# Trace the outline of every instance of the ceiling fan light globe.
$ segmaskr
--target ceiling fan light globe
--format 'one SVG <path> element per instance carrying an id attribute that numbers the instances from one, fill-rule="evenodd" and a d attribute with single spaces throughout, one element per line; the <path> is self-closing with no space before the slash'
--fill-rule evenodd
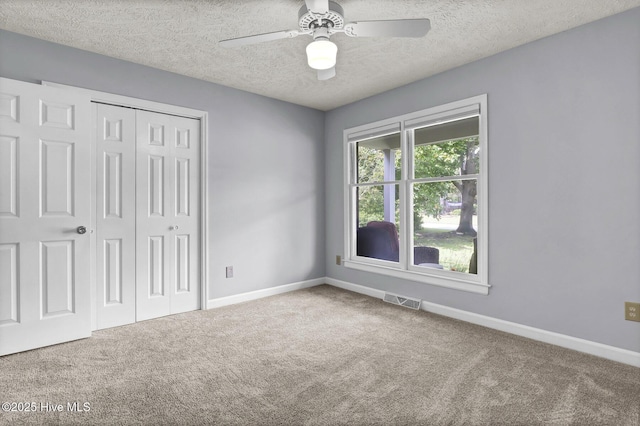
<path id="1" fill-rule="evenodd" d="M 308 45 L 306 49 L 308 64 L 311 68 L 318 70 L 325 70 L 334 67 L 336 63 L 337 47 L 335 44 L 327 39 L 322 39 L 320 40 L 316 39 Z"/>

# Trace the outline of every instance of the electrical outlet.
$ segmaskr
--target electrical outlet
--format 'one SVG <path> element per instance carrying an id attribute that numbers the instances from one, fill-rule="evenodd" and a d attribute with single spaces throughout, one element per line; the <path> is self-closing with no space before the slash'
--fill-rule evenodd
<path id="1" fill-rule="evenodd" d="M 337 265 L 341 265 L 341 257 L 342 256 L 338 255 L 336 257 L 336 263 Z"/>
<path id="2" fill-rule="evenodd" d="M 625 320 L 633 321 L 637 321 L 640 322 L 640 303 L 626 302 L 625 303 Z"/>
<path id="3" fill-rule="evenodd" d="M 226 269 L 226 278 L 232 278 L 233 276 L 233 266 L 227 266 Z"/>

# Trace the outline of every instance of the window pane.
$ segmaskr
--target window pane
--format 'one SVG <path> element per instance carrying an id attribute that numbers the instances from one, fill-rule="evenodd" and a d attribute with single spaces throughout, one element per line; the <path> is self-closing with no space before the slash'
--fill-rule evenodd
<path id="1" fill-rule="evenodd" d="M 414 130 L 414 175 L 416 179 L 425 178 L 467 175 L 479 173 L 479 152 L 478 121 L 476 117 L 470 118 Z"/>
<path id="2" fill-rule="evenodd" d="M 357 183 L 368 183 L 399 180 L 401 178 L 400 173 L 401 158 L 400 141 L 400 133 L 392 134 L 370 139 L 356 143 L 357 159 L 357 175 L 356 179 Z"/>
<path id="3" fill-rule="evenodd" d="M 478 226 L 477 213 L 477 181 L 473 179 L 459 181 L 417 183 L 413 185 L 414 209 L 414 247 L 433 247 L 439 250 L 438 262 L 422 262 L 418 256 L 420 249 L 415 249 L 415 263 L 422 266 L 467 273 L 477 274 L 477 245 L 474 241 L 477 235 Z"/>
<path id="4" fill-rule="evenodd" d="M 360 256 L 368 257 L 398 262 L 399 256 L 399 210 L 398 206 L 399 184 L 389 184 L 363 187 L 357 188 L 357 216 L 358 220 L 356 253 Z"/>

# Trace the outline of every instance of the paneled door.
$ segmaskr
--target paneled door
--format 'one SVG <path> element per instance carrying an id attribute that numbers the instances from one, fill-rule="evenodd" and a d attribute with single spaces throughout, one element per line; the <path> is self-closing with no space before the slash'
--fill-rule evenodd
<path id="1" fill-rule="evenodd" d="M 96 315 L 96 329 L 102 329 L 132 323 L 136 321 L 135 262 L 135 226 L 136 222 L 135 183 L 136 133 L 136 110 L 117 106 L 93 103 L 93 108 L 96 150 Z"/>
<path id="2" fill-rule="evenodd" d="M 137 110 L 136 115 L 137 143 L 136 174 L 136 243 L 137 309 L 136 316 L 138 321 L 198 309 L 200 305 L 200 277 L 199 180 L 200 124 L 199 120 Z"/>
<path id="3" fill-rule="evenodd" d="M 90 101 L 87 95 L 6 79 L 0 77 L 0 355 L 4 355 L 91 336 L 89 227 L 91 195 L 90 172 Z"/>

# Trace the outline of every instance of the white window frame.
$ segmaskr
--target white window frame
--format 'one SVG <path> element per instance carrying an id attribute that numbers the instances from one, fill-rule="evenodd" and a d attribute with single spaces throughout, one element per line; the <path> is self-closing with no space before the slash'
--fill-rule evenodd
<path id="1" fill-rule="evenodd" d="M 448 288 L 488 295 L 490 286 L 488 280 L 488 141 L 487 114 L 487 94 L 481 95 L 347 129 L 343 131 L 344 143 L 344 224 L 345 234 L 344 239 L 345 267 Z M 412 175 L 414 155 L 408 150 L 413 129 L 422 127 L 428 123 L 436 124 L 478 114 L 479 121 L 480 173 L 474 176 L 477 180 L 478 224 L 477 247 L 478 274 L 471 274 L 413 266 L 411 239 L 401 235 L 399 262 L 393 262 L 360 256 L 356 255 L 356 233 L 357 227 L 355 191 L 359 185 L 354 182 L 357 168 L 355 150 L 356 142 L 388 134 L 400 132 L 402 157 L 402 175 L 399 184 L 399 197 L 401 208 L 401 230 L 413 229 L 413 215 L 408 207 L 412 205 L 410 186 L 415 179 L 408 179 Z M 388 182 L 377 182 L 376 185 L 382 185 Z"/>

